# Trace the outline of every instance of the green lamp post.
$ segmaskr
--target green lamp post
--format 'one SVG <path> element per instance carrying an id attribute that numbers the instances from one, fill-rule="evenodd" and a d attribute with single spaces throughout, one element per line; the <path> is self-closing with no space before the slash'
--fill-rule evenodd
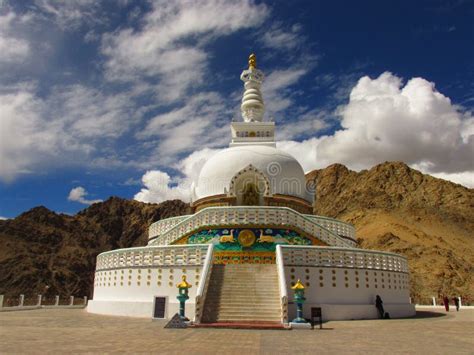
<path id="1" fill-rule="evenodd" d="M 185 316 L 185 303 L 189 298 L 188 293 L 188 289 L 192 287 L 186 280 L 186 276 L 184 275 L 182 276 L 182 280 L 178 285 L 177 283 L 177 287 L 179 290 L 179 294 L 178 294 L 177 298 L 180 302 L 180 306 L 179 313 L 180 318 L 184 320 L 188 320 Z"/>
<path id="2" fill-rule="evenodd" d="M 297 306 L 297 317 L 291 322 L 294 323 L 307 323 L 307 322 L 303 317 L 303 303 L 304 303 L 306 299 L 304 296 L 305 287 L 304 286 L 299 279 L 298 279 L 297 283 L 291 288 L 294 290 L 295 296 L 294 294 L 294 299 Z"/>

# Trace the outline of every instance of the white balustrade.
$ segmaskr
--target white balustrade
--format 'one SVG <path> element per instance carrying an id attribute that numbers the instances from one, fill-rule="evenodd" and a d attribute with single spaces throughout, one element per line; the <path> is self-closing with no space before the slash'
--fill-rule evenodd
<path id="1" fill-rule="evenodd" d="M 256 225 L 265 224 L 277 226 L 288 227 L 294 226 L 312 236 L 332 246 L 345 247 L 352 247 L 356 246 L 356 241 L 339 236 L 338 234 L 319 224 L 313 219 L 294 210 L 284 207 L 208 207 L 192 215 L 185 218 L 156 238 L 151 240 L 149 245 L 167 245 L 171 244 L 183 236 L 195 230 L 199 227 L 226 225 L 232 224 L 239 225 Z"/>
<path id="2" fill-rule="evenodd" d="M 213 244 L 209 244 L 208 250 L 207 251 L 205 260 L 202 271 L 200 280 L 196 294 L 195 301 L 195 323 L 200 323 L 202 316 L 204 308 L 205 297 L 206 297 L 209 284 L 209 280 L 212 272 L 214 254 L 213 253 Z"/>
<path id="3" fill-rule="evenodd" d="M 161 220 L 158 221 L 150 225 L 149 230 L 149 238 L 152 238 L 162 234 L 184 220 L 190 217 L 190 215 L 183 215 L 185 216 L 180 216 L 168 218 Z"/>
<path id="4" fill-rule="evenodd" d="M 314 221 L 318 224 L 324 227 L 341 236 L 349 237 L 350 238 L 355 239 L 356 235 L 355 227 L 347 223 L 340 221 L 327 217 L 312 215 L 306 215 L 304 216 Z"/>
<path id="5" fill-rule="evenodd" d="M 400 255 L 392 253 L 377 251 L 371 251 L 359 249 L 340 248 L 332 247 L 297 246 L 279 245 L 276 250 L 281 250 L 281 256 L 285 266 L 311 266 L 368 269 L 399 272 L 408 273 L 408 266 L 407 259 Z"/>
<path id="6" fill-rule="evenodd" d="M 167 266 L 174 266 L 203 265 L 209 245 L 201 244 L 196 244 L 191 246 L 153 246 L 134 248 L 120 249 L 99 254 L 97 257 L 97 262 L 96 271 L 129 267 L 144 267 Z"/>
<path id="7" fill-rule="evenodd" d="M 283 324 L 288 323 L 288 302 L 287 287 L 284 268 L 284 261 L 282 255 L 281 246 L 277 244 L 276 253 L 276 263 L 278 275 L 279 285 L 280 304 L 281 308 L 281 321 Z"/>

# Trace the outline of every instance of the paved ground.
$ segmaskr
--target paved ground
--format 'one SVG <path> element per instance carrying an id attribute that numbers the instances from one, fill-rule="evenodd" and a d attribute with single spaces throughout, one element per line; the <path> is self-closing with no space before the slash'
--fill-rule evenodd
<path id="1" fill-rule="evenodd" d="M 205 354 L 260 354 L 343 353 L 347 352 L 358 353 L 367 352 L 371 353 L 474 354 L 474 310 L 463 310 L 446 314 L 438 309 L 419 311 L 417 318 L 399 320 L 337 321 L 324 323 L 325 330 L 252 330 L 210 329 L 163 329 L 165 322 L 153 322 L 149 320 L 93 315 L 77 309 L 44 309 L 30 311 L 0 312 L 0 353 L 78 353 L 82 352 L 95 353 L 114 352 L 133 353 L 144 352 L 148 353 Z"/>

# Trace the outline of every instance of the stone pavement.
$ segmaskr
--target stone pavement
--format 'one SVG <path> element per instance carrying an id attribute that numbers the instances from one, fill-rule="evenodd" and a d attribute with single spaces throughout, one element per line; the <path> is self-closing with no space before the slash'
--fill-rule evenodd
<path id="1" fill-rule="evenodd" d="M 165 321 L 152 322 L 151 320 L 104 316 L 89 314 L 84 310 L 70 309 L 43 309 L 27 311 L 0 312 L 0 354 L 21 353 L 103 353 L 120 352 L 124 353 L 195 354 L 282 354 L 323 353 L 360 353 L 364 352 L 381 354 L 385 353 L 454 354 L 474 354 L 474 310 L 463 310 L 446 314 L 438 309 L 419 311 L 417 318 L 392 320 L 336 321 L 324 323 L 324 330 L 244 330 L 222 329 L 164 329 Z"/>

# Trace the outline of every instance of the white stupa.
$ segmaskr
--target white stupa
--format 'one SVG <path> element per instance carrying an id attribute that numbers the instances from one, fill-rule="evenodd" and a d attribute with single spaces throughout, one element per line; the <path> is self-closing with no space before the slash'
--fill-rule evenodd
<path id="1" fill-rule="evenodd" d="M 377 318 L 378 314 L 374 304 L 376 295 L 380 295 L 391 317 L 406 317 L 414 315 L 415 311 L 409 300 L 409 278 L 407 260 L 402 256 L 391 253 L 358 249 L 354 226 L 331 218 L 313 215 L 313 191 L 307 188 L 303 168 L 293 156 L 275 148 L 275 123 L 264 121 L 265 107 L 260 89 L 265 76 L 257 68 L 255 54 L 249 57 L 249 67 L 242 72 L 241 79 L 245 82 L 241 107 L 242 121 L 231 123 L 231 139 L 229 147 L 216 154 L 203 166 L 192 192 L 192 204 L 193 214 L 160 220 L 150 225 L 148 246 L 115 250 L 100 254 L 97 258 L 93 300 L 89 302 L 88 312 L 139 317 L 170 318 L 179 308 L 177 284 L 184 276 L 191 286 L 185 314 L 197 324 L 231 322 L 272 322 L 283 326 L 296 316 L 293 288 L 305 288 L 304 316 L 309 318 L 312 308 L 320 308 L 324 319 L 344 319 Z"/>

